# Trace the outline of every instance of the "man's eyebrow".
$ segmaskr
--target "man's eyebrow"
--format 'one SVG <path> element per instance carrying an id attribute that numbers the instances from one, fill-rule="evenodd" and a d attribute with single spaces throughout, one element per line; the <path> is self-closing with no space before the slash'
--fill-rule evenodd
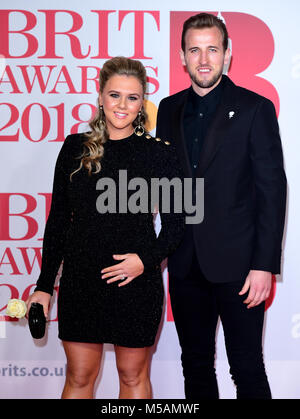
<path id="1" fill-rule="evenodd" d="M 207 48 L 211 48 L 220 49 L 220 47 L 214 45 L 210 45 L 208 46 L 207 47 Z M 197 49 L 199 49 L 199 46 L 192 46 L 188 48 L 188 50 Z"/>

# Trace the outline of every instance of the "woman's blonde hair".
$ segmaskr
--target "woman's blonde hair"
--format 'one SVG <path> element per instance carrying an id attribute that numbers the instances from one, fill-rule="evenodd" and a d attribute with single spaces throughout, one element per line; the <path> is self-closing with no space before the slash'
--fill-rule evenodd
<path id="1" fill-rule="evenodd" d="M 97 173 L 101 170 L 101 165 L 100 161 L 104 154 L 104 149 L 103 145 L 109 137 L 105 121 L 105 115 L 102 107 L 98 104 L 98 108 L 93 119 L 88 123 L 92 131 L 84 134 L 88 138 L 83 143 L 84 149 L 82 154 L 77 158 L 81 159 L 79 167 L 70 176 L 70 180 L 73 175 L 83 167 L 84 167 L 88 170 L 88 174 Z M 146 69 L 140 61 L 121 56 L 117 56 L 105 62 L 100 72 L 99 82 L 100 88 L 100 93 L 102 93 L 107 82 L 113 75 L 123 75 L 136 77 L 141 83 L 143 90 L 143 95 L 145 95 L 146 89 Z M 139 121 L 144 125 L 147 119 L 147 115 L 143 105 L 141 112 L 140 118 L 137 117 L 133 122 L 133 127 L 137 126 Z"/>

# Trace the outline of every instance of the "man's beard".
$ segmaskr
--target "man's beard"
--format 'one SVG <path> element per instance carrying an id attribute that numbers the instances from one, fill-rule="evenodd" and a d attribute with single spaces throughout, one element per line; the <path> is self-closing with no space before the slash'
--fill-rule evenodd
<path id="1" fill-rule="evenodd" d="M 214 86 L 218 81 L 222 75 L 223 71 L 223 68 L 220 72 L 215 75 L 212 79 L 208 80 L 201 80 L 203 81 L 198 80 L 195 74 L 193 74 L 188 70 L 191 79 L 198 87 L 203 88 L 210 88 Z"/>

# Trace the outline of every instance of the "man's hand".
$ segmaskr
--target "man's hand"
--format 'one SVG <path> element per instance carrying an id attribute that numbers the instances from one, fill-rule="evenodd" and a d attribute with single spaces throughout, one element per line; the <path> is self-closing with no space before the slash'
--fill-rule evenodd
<path id="1" fill-rule="evenodd" d="M 243 295 L 249 290 L 248 296 L 244 303 L 247 304 L 247 308 L 251 308 L 258 305 L 267 299 L 270 293 L 272 282 L 272 273 L 270 272 L 255 270 L 250 270 L 250 271 L 245 281 L 244 285 L 242 289 L 239 293 L 239 295 Z"/>

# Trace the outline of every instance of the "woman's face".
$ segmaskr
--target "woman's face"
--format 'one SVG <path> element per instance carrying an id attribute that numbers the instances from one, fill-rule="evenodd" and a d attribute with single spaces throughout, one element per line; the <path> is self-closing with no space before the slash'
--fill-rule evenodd
<path id="1" fill-rule="evenodd" d="M 106 123 L 110 139 L 119 139 L 127 137 L 131 135 L 133 131 L 132 122 L 136 119 L 138 112 L 142 109 L 143 101 L 143 89 L 141 83 L 135 76 L 119 75 L 113 75 L 106 83 L 102 93 L 99 94 L 99 104 L 103 106 L 106 119 Z"/>

